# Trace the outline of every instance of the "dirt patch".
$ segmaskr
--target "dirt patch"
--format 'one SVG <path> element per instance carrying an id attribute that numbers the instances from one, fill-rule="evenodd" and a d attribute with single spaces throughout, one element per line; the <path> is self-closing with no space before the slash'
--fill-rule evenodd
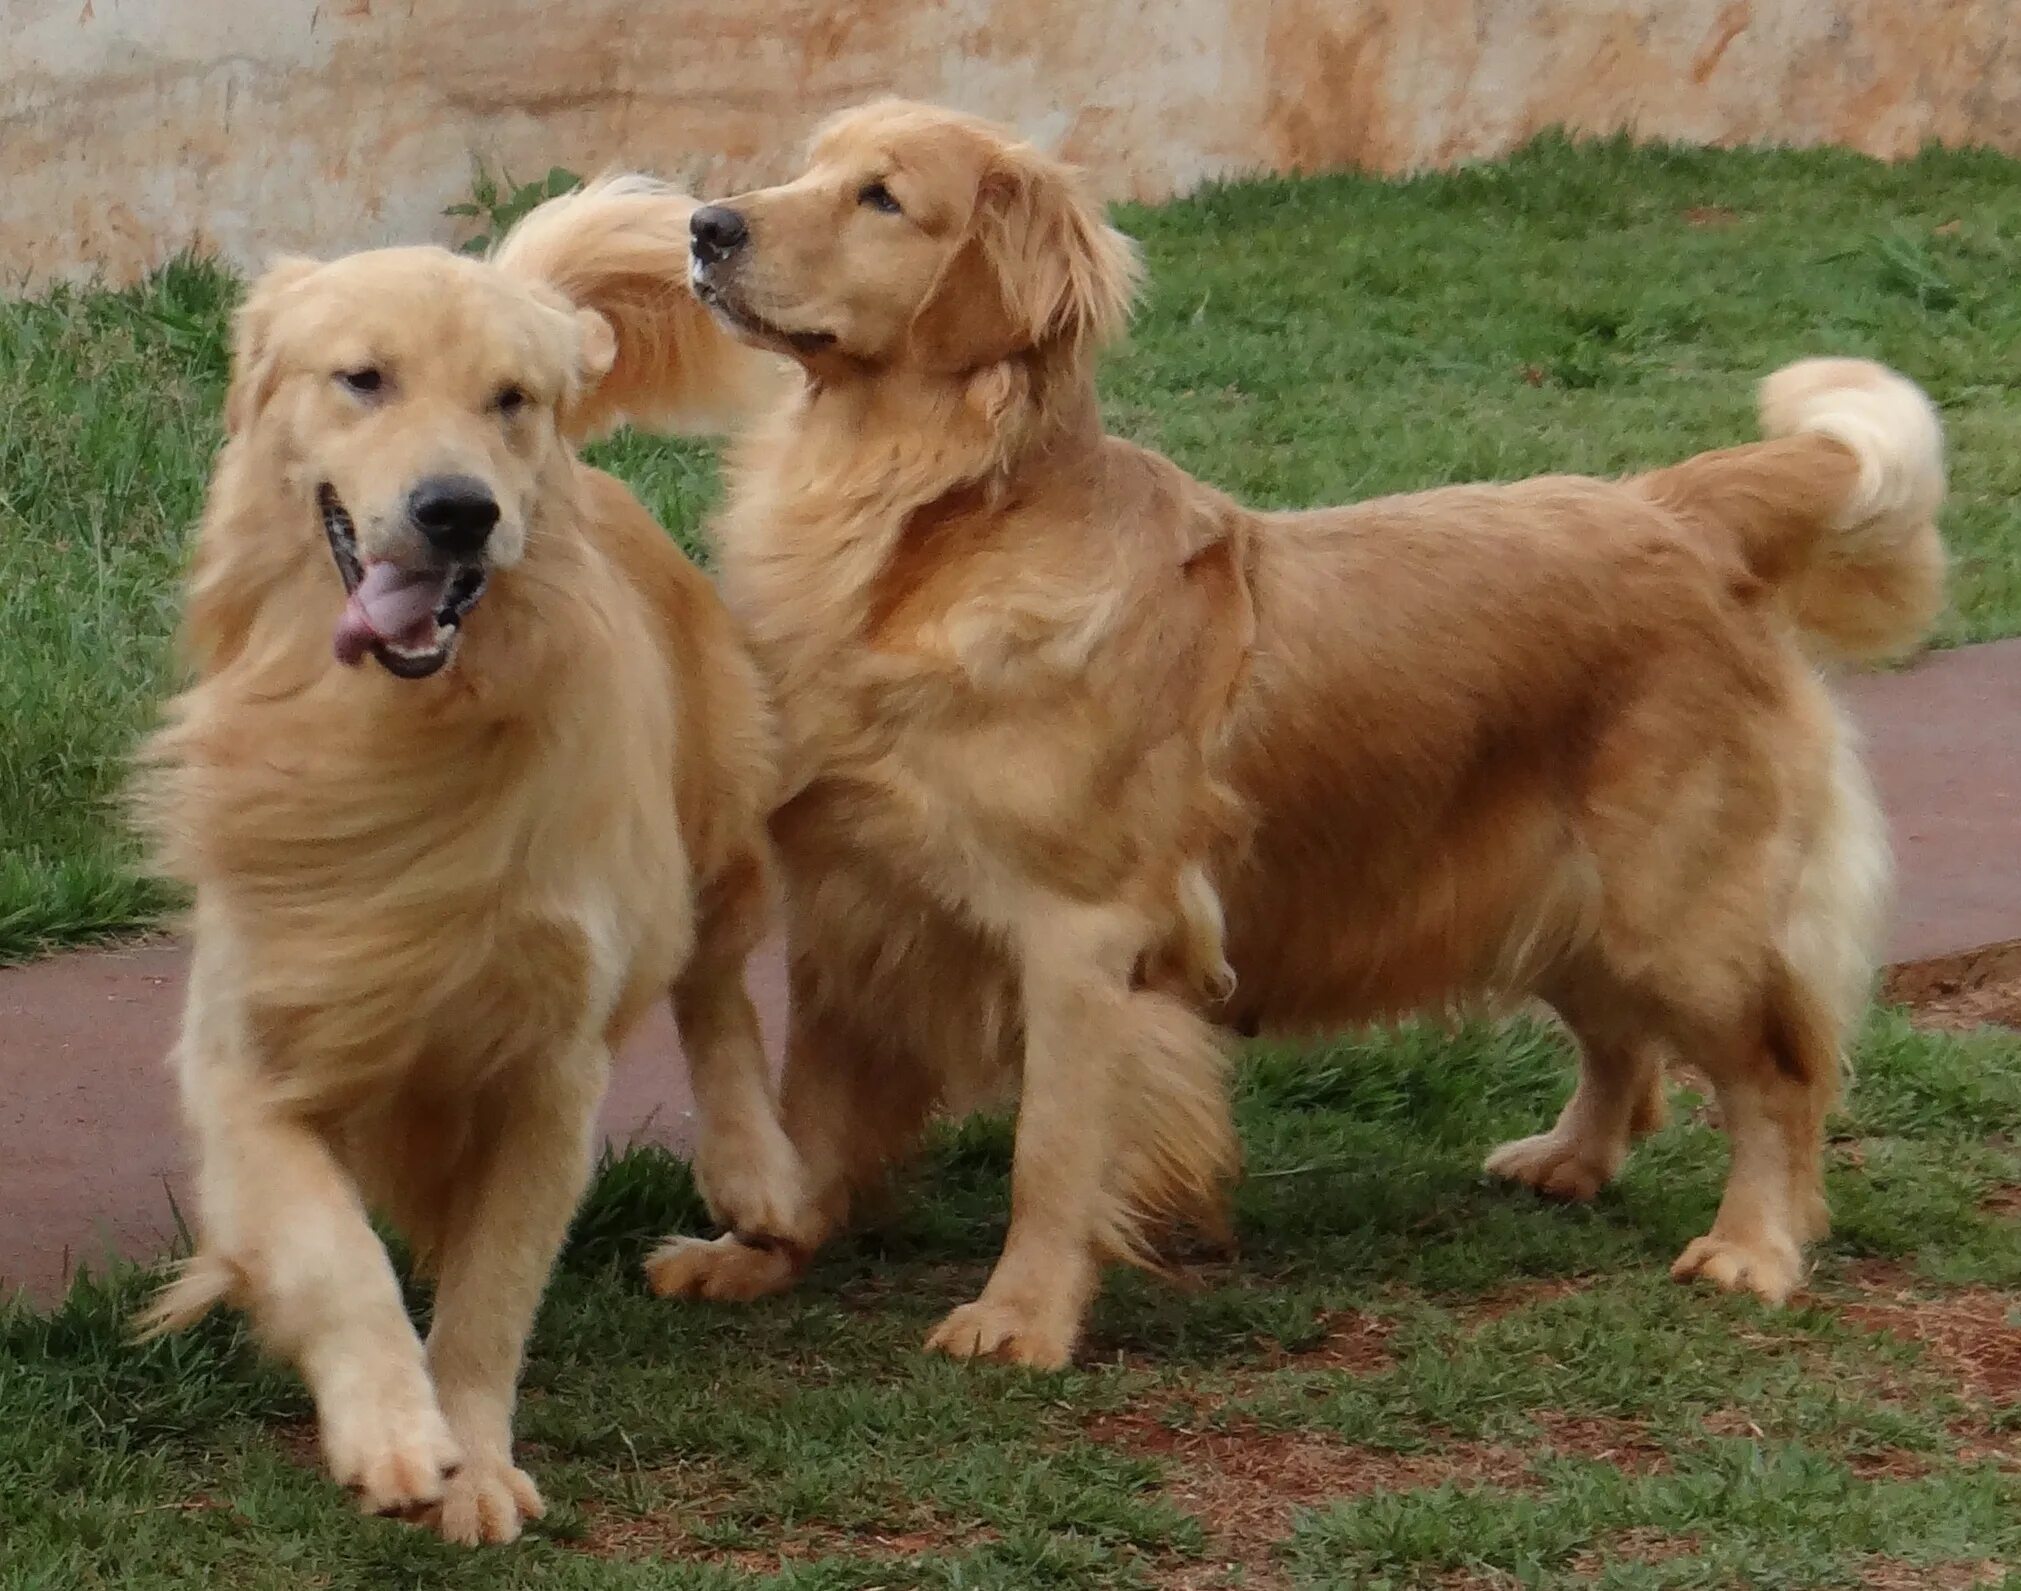
<path id="1" fill-rule="evenodd" d="M 1726 206 L 1707 205 L 1690 207 L 1682 212 L 1682 217 L 1687 225 L 1700 228 L 1722 228 L 1737 225 L 1742 218 L 1738 212 Z"/>
<path id="2" fill-rule="evenodd" d="M 1931 996 L 1909 1008 L 1910 1019 L 1915 1026 L 1933 1031 L 1967 1032 L 1987 1027 L 2021 1028 L 2021 975 L 1978 988 Z"/>
<path id="3" fill-rule="evenodd" d="M 1527 1280 L 1501 1287 L 1468 1304 L 1455 1306 L 1454 1311 L 1469 1329 L 1474 1330 L 1537 1306 L 1575 1295 L 1586 1290 L 1590 1284 L 1589 1278 L 1560 1278 Z"/>
<path id="4" fill-rule="evenodd" d="M 951 1526 L 908 1529 L 832 1526 L 818 1521 L 804 1522 L 771 1536 L 764 1548 L 732 1548 L 710 1539 L 705 1532 L 712 1515 L 674 1501 L 656 1501 L 648 1511 L 636 1512 L 596 1501 L 583 1506 L 584 1530 L 570 1546 L 593 1557 L 629 1561 L 674 1560 L 715 1564 L 745 1574 L 776 1574 L 795 1564 L 827 1557 L 900 1561 L 963 1550 L 998 1538 L 995 1531 Z"/>
<path id="5" fill-rule="evenodd" d="M 1397 1366 L 1391 1343 L 1399 1324 L 1392 1316 L 1353 1310 L 1334 1312 L 1323 1319 L 1323 1339 L 1314 1347 L 1294 1352 L 1278 1350 L 1269 1355 L 1267 1362 L 1271 1369 L 1299 1368 L 1336 1370 L 1356 1377 L 1383 1374 Z"/>
<path id="6" fill-rule="evenodd" d="M 1982 1287 L 1972 1287 L 1927 1298 L 1869 1298 L 1846 1304 L 1840 1316 L 1853 1325 L 1920 1345 L 1927 1359 L 1967 1396 L 1995 1404 L 2021 1402 L 2021 1332 L 2010 1318 L 2021 1304 L 2013 1295 Z"/>
<path id="7" fill-rule="evenodd" d="M 1981 1213 L 1993 1218 L 2012 1220 L 2021 1219 L 2021 1184 L 2008 1184 L 1995 1189 L 1981 1200 L 1979 1207 Z"/>
<path id="8" fill-rule="evenodd" d="M 1971 1591 L 2000 1584 L 2006 1575 L 2006 1565 L 1990 1560 L 1929 1565 L 1912 1564 L 1899 1559 L 1875 1557 L 1862 1564 L 1860 1585 L 1867 1591 Z"/>
<path id="9" fill-rule="evenodd" d="M 1906 1008 L 1914 1025 L 1935 1031 L 1964 1032 L 1990 1026 L 2021 1029 L 2021 942 L 2009 942 L 1955 956 L 1891 967 L 1884 976 L 1883 997 Z"/>
<path id="10" fill-rule="evenodd" d="M 1083 1427 L 1089 1440 L 1161 1461 L 1167 1470 L 1160 1489 L 1168 1502 L 1199 1519 L 1208 1537 L 1207 1561 L 1159 1582 L 1191 1590 L 1226 1584 L 1273 1588 L 1284 1583 L 1275 1548 L 1288 1534 L 1297 1510 L 1377 1492 L 1415 1490 L 1444 1485 L 1520 1485 L 1528 1472 L 1529 1455 L 1502 1445 L 1466 1444 L 1406 1452 L 1367 1447 L 1319 1432 L 1267 1430 L 1253 1425 L 1210 1430 L 1175 1425 L 1152 1410 L 1099 1416 Z"/>
<path id="11" fill-rule="evenodd" d="M 1662 1447 L 1635 1421 L 1605 1416 L 1563 1414 L 1554 1411 L 1532 1410 L 1529 1418 L 1542 1429 L 1546 1443 L 1558 1456 L 1607 1463 L 1629 1474 L 1643 1475 L 1661 1472 L 1669 1467 L 1670 1459 Z"/>
<path id="12" fill-rule="evenodd" d="M 1611 1567 L 1627 1564 L 1650 1566 L 1693 1556 L 1701 1551 L 1701 1543 L 1696 1536 L 1672 1533 L 1651 1527 L 1633 1527 L 1608 1534 L 1599 1544 L 1579 1551 L 1566 1565 L 1567 1573 L 1580 1578 L 1597 1578 Z"/>
<path id="13" fill-rule="evenodd" d="M 1367 1495 L 1430 1489 L 1444 1485 L 1521 1490 L 1534 1484 L 1536 1461 L 1546 1454 L 1608 1462 L 1632 1473 L 1651 1473 L 1669 1462 L 1660 1448 L 1634 1421 L 1543 1413 L 1532 1415 L 1544 1434 L 1539 1445 L 1455 1441 L 1407 1451 L 1377 1448 L 1311 1430 L 1274 1430 L 1248 1424 L 1213 1429 L 1187 1423 L 1199 1412 L 1181 1404 L 1097 1417 L 1083 1427 L 1088 1439 L 1161 1462 L 1166 1472 L 1160 1488 L 1167 1501 L 1199 1520 L 1208 1538 L 1208 1558 L 1158 1582 L 1189 1591 L 1227 1584 L 1266 1588 L 1284 1583 L 1275 1555 L 1300 1510 Z M 1476 1587 L 1502 1583 L 1477 1577 L 1453 1582 Z"/>

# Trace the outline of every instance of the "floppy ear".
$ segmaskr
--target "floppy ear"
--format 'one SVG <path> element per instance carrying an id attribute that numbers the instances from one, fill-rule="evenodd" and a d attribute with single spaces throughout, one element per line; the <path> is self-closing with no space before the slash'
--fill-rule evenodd
<path id="1" fill-rule="evenodd" d="M 225 405 L 226 435 L 237 436 L 253 419 L 271 395 L 275 373 L 271 337 L 280 302 L 285 293 L 319 268 L 319 261 L 289 255 L 276 260 L 254 283 L 236 315 L 232 373 Z"/>
<path id="2" fill-rule="evenodd" d="M 1134 244 L 1105 223 L 1099 206 L 1083 189 L 1078 173 L 1027 145 L 999 143 L 990 149 L 966 238 L 944 270 L 911 328 L 914 354 L 933 369 L 974 370 L 1031 349 L 1064 348 L 1073 354 L 1112 338 L 1125 324 L 1141 268 Z"/>
<path id="3" fill-rule="evenodd" d="M 1007 312 L 1029 346 L 1041 346 L 1059 340 L 1077 347 L 1097 345 L 1116 336 L 1126 323 L 1141 271 L 1136 245 L 1107 224 L 1100 205 L 1086 191 L 1079 171 L 1022 144 L 1002 147 L 980 182 L 973 234 L 999 285 Z"/>
<path id="4" fill-rule="evenodd" d="M 611 371 L 618 355 L 617 335 L 610 321 L 595 309 L 584 308 L 576 311 L 574 318 L 577 343 L 576 380 L 581 391 L 593 391 Z"/>

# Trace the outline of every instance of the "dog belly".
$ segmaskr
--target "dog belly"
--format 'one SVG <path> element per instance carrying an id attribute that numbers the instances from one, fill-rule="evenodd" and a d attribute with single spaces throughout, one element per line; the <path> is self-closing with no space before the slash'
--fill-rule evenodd
<path id="1" fill-rule="evenodd" d="M 1343 1028 L 1461 1004 L 1523 996 L 1535 988 L 1589 933 L 1600 894 L 1598 872 L 1576 837 L 1568 816 L 1537 800 L 1382 848 L 1374 833 L 1364 845 L 1311 844 L 1266 823 L 1243 864 L 1224 884 L 1229 959 L 1236 976 L 1231 1023 L 1243 1031 L 1307 1031 Z"/>

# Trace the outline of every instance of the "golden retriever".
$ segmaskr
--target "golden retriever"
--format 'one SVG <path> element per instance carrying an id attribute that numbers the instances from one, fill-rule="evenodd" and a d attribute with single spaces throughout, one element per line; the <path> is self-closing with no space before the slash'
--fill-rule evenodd
<path id="1" fill-rule="evenodd" d="M 1943 598 L 1941 429 L 1915 386 L 1868 362 L 1806 361 L 1768 378 L 1761 408 L 1771 438 L 1618 481 L 1560 477 L 1440 490 L 1311 513 L 1255 513 L 1102 428 L 1094 356 L 1125 322 L 1138 264 L 1069 168 L 978 120 L 887 101 L 830 122 L 798 179 L 695 212 L 692 284 L 730 335 L 798 362 L 805 379 L 744 442 L 719 530 L 723 588 L 772 684 L 782 726 L 782 804 L 771 824 L 785 879 L 794 1005 L 782 1103 L 809 1201 L 789 1227 L 667 1246 L 651 1267 L 660 1291 L 737 1298 L 781 1287 L 936 1108 L 960 1108 L 1009 1078 L 1020 1084 L 1009 1237 L 985 1289 L 932 1331 L 930 1347 L 1048 1367 L 1068 1360 L 1105 1259 L 1146 1260 L 1159 1221 L 1213 1213 L 1236 1160 L 1217 1032 L 1333 1029 L 1476 998 L 1545 1000 L 1579 1040 L 1579 1084 L 1554 1128 L 1494 1151 L 1487 1169 L 1556 1196 L 1591 1198 L 1663 1116 L 1662 1063 L 1675 1057 L 1711 1079 L 1733 1150 L 1722 1206 L 1673 1271 L 1782 1301 L 1825 1223 L 1820 1130 L 1868 984 L 1888 865 L 1880 818 L 1819 661 L 1896 651 L 1921 636 Z"/>
<path id="2" fill-rule="evenodd" d="M 682 346 L 693 316 L 666 315 L 665 277 L 683 265 L 690 201 L 627 179 L 537 211 L 487 264 L 426 247 L 277 263 L 253 287 L 238 318 L 226 427 L 188 584 L 185 639 L 196 677 L 144 752 L 140 805 L 166 871 L 194 888 L 194 955 L 176 1066 L 197 1160 L 198 1250 L 146 1323 L 165 1330 L 229 1299 L 309 1383 L 330 1471 L 372 1510 L 412 1512 L 456 1542 L 509 1541 L 543 1504 L 510 1451 L 515 1382 L 535 1308 L 591 1166 L 593 1128 L 615 1045 L 649 1002 L 670 987 L 702 1114 L 701 1181 L 725 1221 L 752 1228 L 787 1224 L 766 1202 L 795 1182 L 741 969 L 769 905 L 773 732 L 760 681 L 712 589 L 620 483 L 578 461 L 571 442 L 621 412 L 648 413 L 637 377 L 675 358 L 707 365 L 706 394 L 730 399 L 770 361 L 723 344 Z M 423 1349 L 367 1213 L 390 1217 L 435 1281 L 434 1321 Z"/>

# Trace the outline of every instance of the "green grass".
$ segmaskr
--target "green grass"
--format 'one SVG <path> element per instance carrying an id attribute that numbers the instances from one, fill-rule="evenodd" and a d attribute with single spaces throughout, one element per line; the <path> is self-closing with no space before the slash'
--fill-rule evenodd
<path id="1" fill-rule="evenodd" d="M 1591 1209 L 1560 1209 L 1486 1182 L 1475 1169 L 1485 1145 L 1548 1119 L 1566 1089 L 1567 1056 L 1549 1031 L 1527 1026 L 1402 1034 L 1251 1058 L 1238 1093 L 1252 1171 L 1238 1198 L 1243 1257 L 1202 1271 L 1195 1290 L 1119 1275 L 1100 1300 L 1082 1367 L 1055 1376 L 955 1366 L 915 1346 L 940 1311 L 974 1292 L 1003 1233 L 1009 1136 L 1000 1121 L 944 1130 L 883 1221 L 827 1254 L 799 1294 L 740 1311 L 652 1300 L 635 1272 L 650 1237 L 699 1214 L 684 1168 L 643 1151 L 605 1168 L 536 1328 L 520 1430 L 554 1511 L 518 1547 L 466 1555 L 395 1522 L 361 1519 L 310 1466 L 306 1402 L 291 1376 L 261 1362 L 229 1318 L 141 1349 L 119 1339 L 144 1290 L 133 1273 L 82 1283 L 54 1313 L 0 1315 L 0 1587 L 618 1587 L 941 1588 L 1570 1586 L 1803 1588 L 1945 1584 L 1955 1566 L 1993 1564 L 1990 1582 L 2021 1586 L 2021 1396 L 2008 1340 L 2005 1379 L 1975 1384 L 1941 1349 L 1883 1333 L 1843 1306 L 1916 1295 L 1932 1328 L 1972 1308 L 1994 1355 L 2021 1302 L 2021 1227 L 1988 1199 L 2021 1181 L 2021 1050 L 2012 1039 L 1923 1037 L 1881 1013 L 1862 1044 L 1859 1087 L 1834 1139 L 1831 1185 L 1838 1221 L 1807 1298 L 1783 1313 L 1669 1283 L 1663 1267 L 1711 1217 L 1723 1169 L 1723 1142 L 1683 1111 Z"/>
<path id="2" fill-rule="evenodd" d="M 1752 382 L 1787 358 L 1822 350 L 1875 355 L 1923 380 L 1943 406 L 1955 448 L 1954 499 L 1945 524 L 1960 566 L 1943 645 L 2021 632 L 2021 388 L 2011 352 L 2021 338 L 2021 167 L 1992 153 L 1933 153 L 1895 167 L 1836 152 L 1701 152 L 1544 139 L 1508 162 L 1398 183 L 1351 176 L 1226 184 L 1163 208 L 1125 208 L 1118 219 L 1147 246 L 1151 279 L 1132 342 L 1109 364 L 1106 385 L 1118 425 L 1259 505 L 1306 505 L 1476 478 L 1633 469 L 1752 435 Z M 174 677 L 168 651 L 176 574 L 216 437 L 232 279 L 212 267 L 183 261 L 127 293 L 66 292 L 0 307 L 0 915 L 0 961 L 152 921 L 165 901 L 136 875 L 110 806 L 125 757 Z M 714 492 L 713 455 L 696 446 L 629 438 L 599 451 L 691 545 Z"/>

